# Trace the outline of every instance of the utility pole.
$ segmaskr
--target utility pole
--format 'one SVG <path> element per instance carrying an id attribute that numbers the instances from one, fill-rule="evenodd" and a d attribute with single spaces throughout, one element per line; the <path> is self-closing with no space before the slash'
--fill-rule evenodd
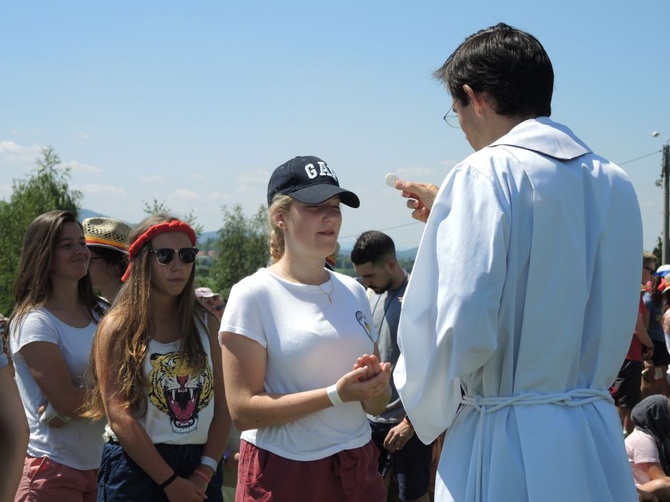
<path id="1" fill-rule="evenodd" d="M 664 198 L 663 211 L 663 233 L 662 264 L 668 264 L 670 260 L 670 226 L 669 222 L 670 214 L 670 152 L 669 154 L 670 147 L 667 141 L 663 144 L 662 157 L 663 196 Z"/>
<path id="2" fill-rule="evenodd" d="M 670 263 L 670 147 L 669 145 L 670 139 L 664 141 L 662 152 L 661 173 L 661 178 L 663 190 L 663 217 L 662 240 L 662 264 L 666 264 Z M 651 133 L 652 137 L 660 137 L 658 130 Z M 656 186 L 659 186 L 658 181 Z"/>

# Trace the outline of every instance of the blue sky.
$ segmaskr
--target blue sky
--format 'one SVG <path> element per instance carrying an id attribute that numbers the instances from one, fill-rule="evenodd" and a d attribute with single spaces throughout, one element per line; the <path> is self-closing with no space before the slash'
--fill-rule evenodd
<path id="1" fill-rule="evenodd" d="M 180 215 L 192 211 L 208 232 L 222 225 L 221 206 L 240 203 L 249 215 L 264 202 L 268 177 L 274 168 L 295 155 L 316 155 L 327 161 L 338 175 L 342 186 L 357 192 L 363 202 L 358 210 L 345 208 L 340 242 L 347 247 L 365 229 L 382 229 L 394 238 L 400 249 L 418 245 L 422 225 L 411 220 L 403 199 L 384 184 L 384 174 L 393 171 L 403 178 L 440 183 L 451 167 L 472 152 L 460 130 L 448 128 L 441 118 L 452 103 L 449 95 L 430 75 L 468 34 L 501 21 L 531 32 L 543 43 L 553 62 L 556 75 L 552 118 L 571 127 L 593 150 L 623 166 L 636 187 L 643 214 L 645 248 L 653 248 L 662 228 L 662 191 L 653 184 L 659 176 L 663 140 L 670 138 L 670 46 L 668 32 L 670 4 L 667 0 L 551 2 L 481 0 L 477 2 L 368 0 L 329 2 L 286 1 L 152 1 L 78 2 L 64 0 L 5 3 L 0 20 L 0 53 L 3 69 L 0 84 L 0 197 L 9 197 L 12 180 L 29 174 L 41 146 L 52 145 L 72 171 L 71 185 L 84 193 L 82 207 L 134 223 L 142 219 L 144 203 L 157 199 Z M 651 138 L 656 129 L 663 138 Z"/>

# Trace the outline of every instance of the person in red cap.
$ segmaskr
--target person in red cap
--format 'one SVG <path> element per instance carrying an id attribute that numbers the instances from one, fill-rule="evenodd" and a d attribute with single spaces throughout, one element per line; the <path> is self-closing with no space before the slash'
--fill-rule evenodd
<path id="1" fill-rule="evenodd" d="M 342 218 L 340 204 L 358 208 L 359 200 L 355 194 L 340 187 L 334 171 L 321 158 L 305 156 L 292 159 L 275 169 L 269 181 L 267 196 L 271 229 L 271 264 L 233 285 L 220 328 L 227 396 L 234 423 L 242 431 L 236 501 L 277 500 L 333 502 L 380 502 L 385 500 L 385 487 L 377 468 L 377 451 L 372 440 L 365 413 L 377 414 L 384 410 L 390 397 L 390 364 L 379 360 L 375 333 L 371 326 L 371 314 L 364 288 L 352 278 L 329 270 L 324 265 L 325 259 L 335 251 Z"/>

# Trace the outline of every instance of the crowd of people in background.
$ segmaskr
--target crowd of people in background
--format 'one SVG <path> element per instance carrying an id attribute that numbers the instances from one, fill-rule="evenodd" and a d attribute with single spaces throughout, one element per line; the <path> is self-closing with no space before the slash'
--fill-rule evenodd
<path id="1" fill-rule="evenodd" d="M 670 390 L 670 375 L 667 370 L 670 359 L 670 284 L 666 284 L 666 277 L 670 269 L 667 264 L 657 266 L 658 260 L 654 254 L 644 251 L 642 261 L 640 298 L 636 325 L 627 354 L 615 381 L 610 390 L 618 410 L 625 442 L 626 451 L 636 483 L 641 490 L 654 494 L 659 500 L 670 500 L 670 478 L 667 473 L 670 466 L 670 419 L 668 413 Z"/>
<path id="2" fill-rule="evenodd" d="M 342 204 L 358 209 L 360 197 L 342 187 L 333 168 L 316 156 L 296 156 L 273 170 L 267 185 L 270 262 L 232 287 L 226 299 L 205 285 L 196 284 L 197 235 L 188 223 L 160 212 L 132 227 L 111 217 L 92 218 L 80 223 L 72 212 L 55 210 L 37 216 L 27 228 L 14 287 L 15 305 L 8 319 L 2 317 L 0 436 L 3 440 L 0 502 L 178 501 L 421 502 L 670 500 L 670 349 L 670 265 L 658 267 L 654 255 L 643 253 L 638 201 L 624 171 L 594 153 L 570 129 L 549 119 L 554 81 L 552 64 L 538 39 L 502 23 L 469 36 L 435 73 L 454 100 L 444 119 L 458 123 L 475 152 L 451 170 L 441 186 L 394 179 L 413 216 L 426 224 L 412 271 L 399 266 L 392 238 L 374 229 L 359 236 L 351 254 L 358 279 L 336 271 Z"/>

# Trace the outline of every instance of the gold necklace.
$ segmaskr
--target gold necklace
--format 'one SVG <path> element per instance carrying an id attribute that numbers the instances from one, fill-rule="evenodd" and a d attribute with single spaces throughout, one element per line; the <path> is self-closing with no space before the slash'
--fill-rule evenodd
<path id="1" fill-rule="evenodd" d="M 324 289 L 319 284 L 315 285 L 327 296 L 330 303 L 332 304 L 332 295 L 334 291 L 334 284 L 332 280 L 332 274 L 328 273 L 329 277 L 329 281 L 328 281 L 331 285 L 330 292 L 328 292 Z M 282 265 L 282 270 L 297 283 L 304 284 L 303 282 L 299 280 L 294 276 Z"/>
<path id="2" fill-rule="evenodd" d="M 332 304 L 332 296 L 334 289 L 334 284 L 332 280 L 332 276 L 329 272 L 329 282 L 331 285 L 330 293 L 326 292 L 321 286 L 322 285 L 317 285 L 322 292 L 327 296 L 330 303 Z"/>

